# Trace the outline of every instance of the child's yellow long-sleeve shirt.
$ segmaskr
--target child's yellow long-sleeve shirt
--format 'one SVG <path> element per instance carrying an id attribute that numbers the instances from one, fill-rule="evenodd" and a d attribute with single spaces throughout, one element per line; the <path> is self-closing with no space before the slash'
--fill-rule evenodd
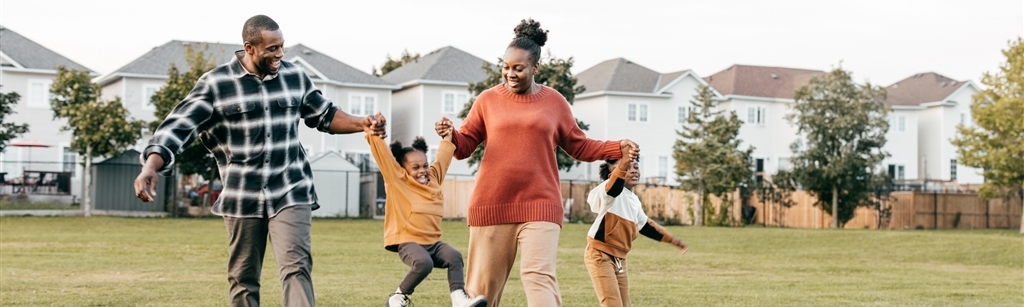
<path id="1" fill-rule="evenodd" d="M 424 185 L 417 182 L 400 166 L 386 143 L 379 137 L 367 134 L 366 138 L 370 146 L 372 154 L 384 179 L 386 195 L 384 237 L 385 249 L 397 252 L 397 244 L 413 242 L 424 246 L 438 242 L 441 236 L 440 224 L 444 211 L 444 200 L 441 188 L 444 178 L 450 164 L 455 147 L 450 141 L 442 140 L 437 152 L 436 160 L 430 165 L 428 185 Z"/>

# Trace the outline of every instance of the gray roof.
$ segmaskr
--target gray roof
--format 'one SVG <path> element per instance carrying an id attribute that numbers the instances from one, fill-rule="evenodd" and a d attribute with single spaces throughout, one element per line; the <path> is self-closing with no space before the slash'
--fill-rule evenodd
<path id="1" fill-rule="evenodd" d="M 228 63 L 236 50 L 243 50 L 243 45 L 237 44 L 209 43 L 203 42 L 194 42 L 173 40 L 169 42 L 154 48 L 122 67 L 114 71 L 111 76 L 119 73 L 128 74 L 136 74 L 160 76 L 165 76 L 170 68 L 172 63 L 179 69 L 187 69 L 191 66 L 186 62 L 186 45 L 191 45 L 193 50 L 203 52 L 205 57 L 212 57 L 213 63 L 218 64 Z"/>
<path id="2" fill-rule="evenodd" d="M 57 65 L 63 65 L 69 69 L 82 70 L 87 70 L 92 74 L 96 74 L 96 72 L 57 53 L 5 27 L 0 26 L 0 50 L 14 61 L 27 69 L 56 70 Z"/>
<path id="3" fill-rule="evenodd" d="M 400 84 L 415 80 L 424 80 L 458 82 L 475 83 L 486 79 L 487 75 L 483 68 L 484 63 L 491 63 L 451 46 L 446 46 L 422 56 L 414 62 L 407 63 L 381 77 L 384 81 L 395 84 Z"/>
<path id="4" fill-rule="evenodd" d="M 348 83 L 380 85 L 388 85 L 390 84 L 374 76 L 339 61 L 313 49 L 301 44 L 298 44 L 289 48 L 285 48 L 284 60 L 290 60 L 296 57 L 300 57 L 314 68 L 325 75 L 329 80 Z"/>
<path id="5" fill-rule="evenodd" d="M 586 87 L 585 93 L 589 93 L 605 91 L 623 92 L 656 93 L 669 83 L 684 74 L 687 70 L 662 74 L 623 58 L 616 58 L 607 60 L 587 69 L 576 75 L 579 84 Z"/>
<path id="6" fill-rule="evenodd" d="M 135 74 L 161 76 L 165 76 L 170 68 L 172 63 L 181 70 L 189 67 L 185 56 L 186 52 L 185 46 L 190 44 L 195 51 L 203 51 L 205 56 L 212 57 L 215 64 L 221 64 L 229 62 L 237 51 L 245 48 L 240 44 L 230 44 L 184 41 L 174 40 L 156 47 L 133 61 L 109 74 L 110 77 L 120 74 Z M 367 73 L 363 72 L 302 44 L 298 44 L 294 46 L 285 48 L 284 60 L 291 60 L 297 57 L 301 58 L 315 69 L 323 74 L 332 81 L 361 84 L 380 85 L 388 85 L 387 83 Z"/>

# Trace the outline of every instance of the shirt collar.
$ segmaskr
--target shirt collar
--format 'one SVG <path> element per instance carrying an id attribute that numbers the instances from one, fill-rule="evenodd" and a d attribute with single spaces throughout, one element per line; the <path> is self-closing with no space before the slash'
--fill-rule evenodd
<path id="1" fill-rule="evenodd" d="M 231 67 L 232 69 L 232 76 L 237 79 L 250 75 L 258 78 L 259 76 L 255 74 L 248 71 L 241 62 L 245 55 L 244 50 L 239 50 L 234 53 L 235 57 L 233 58 Z M 277 77 L 278 74 L 271 74 L 273 75 L 268 75 L 263 78 L 263 81 L 271 80 Z"/>

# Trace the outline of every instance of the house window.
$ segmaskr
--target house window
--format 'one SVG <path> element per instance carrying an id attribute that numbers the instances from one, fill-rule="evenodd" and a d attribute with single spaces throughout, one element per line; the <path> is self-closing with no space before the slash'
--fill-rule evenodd
<path id="1" fill-rule="evenodd" d="M 153 85 L 144 85 L 142 92 L 143 93 L 142 100 L 142 105 L 144 109 L 151 110 L 155 110 L 155 106 L 152 102 L 153 97 L 160 88 L 160 85 Z"/>
<path id="2" fill-rule="evenodd" d="M 950 162 L 950 180 L 956 180 L 957 178 L 957 160 L 955 159 L 951 159 Z"/>
<path id="3" fill-rule="evenodd" d="M 431 148 L 428 150 L 427 157 L 427 162 L 429 163 L 433 163 L 437 156 L 437 149 L 435 148 Z"/>
<path id="4" fill-rule="evenodd" d="M 747 107 L 748 113 L 747 123 L 755 124 L 759 126 L 765 126 L 766 122 L 767 109 L 764 107 Z"/>
<path id="5" fill-rule="evenodd" d="M 678 121 L 676 121 L 680 124 L 687 124 L 688 108 L 683 106 L 679 106 L 678 109 Z"/>
<path id="6" fill-rule="evenodd" d="M 468 96 L 466 93 L 446 92 L 443 94 L 442 113 L 445 114 L 456 114 L 462 110 L 465 106 L 468 101 Z"/>
<path id="7" fill-rule="evenodd" d="M 898 119 L 898 131 L 902 132 L 906 131 L 906 126 L 905 121 L 906 123 L 906 117 L 904 116 L 899 116 Z"/>
<path id="8" fill-rule="evenodd" d="M 648 122 L 648 105 L 643 104 L 630 103 L 628 106 L 627 119 L 631 122 Z"/>
<path id="9" fill-rule="evenodd" d="M 28 106 L 35 108 L 49 108 L 49 101 L 52 97 L 52 95 L 49 91 L 52 86 L 52 81 L 44 80 L 29 80 L 28 97 Z"/>
<path id="10" fill-rule="evenodd" d="M 791 163 L 790 158 L 779 158 L 778 161 L 778 170 L 790 170 L 792 167 Z"/>
<path id="11" fill-rule="evenodd" d="M 904 180 L 905 178 L 905 168 L 903 165 L 889 164 L 888 167 L 888 172 L 891 177 L 895 180 Z"/>
<path id="12" fill-rule="evenodd" d="M 69 147 L 63 147 L 62 163 L 64 172 L 70 172 L 72 177 L 75 177 L 75 173 L 76 165 L 78 154 L 70 149 Z"/>
<path id="13" fill-rule="evenodd" d="M 658 162 L 659 174 L 658 172 L 659 177 L 664 178 L 662 179 L 667 178 L 668 174 L 668 157 L 666 156 L 659 156 L 658 158 Z"/>
<path id="14" fill-rule="evenodd" d="M 349 108 L 353 116 L 368 116 L 377 113 L 376 100 L 376 95 L 356 94 L 350 95 Z"/>
<path id="15" fill-rule="evenodd" d="M 966 114 L 965 113 L 961 113 L 960 116 L 960 124 L 966 126 L 967 124 L 966 118 Z"/>

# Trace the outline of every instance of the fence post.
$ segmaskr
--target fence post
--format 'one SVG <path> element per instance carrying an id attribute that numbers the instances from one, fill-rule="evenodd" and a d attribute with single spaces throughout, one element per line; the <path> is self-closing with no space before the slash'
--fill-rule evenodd
<path id="1" fill-rule="evenodd" d="M 937 205 L 938 196 L 937 195 L 937 191 L 933 191 L 933 229 L 938 229 L 937 218 L 938 214 Z"/>
<path id="2" fill-rule="evenodd" d="M 346 192 L 345 195 L 345 217 L 348 218 L 349 216 L 349 205 L 351 197 L 349 195 L 351 191 L 350 191 L 348 182 L 349 182 L 350 171 L 345 171 L 344 175 L 345 179 L 345 183 L 344 186 L 343 186 Z"/>

